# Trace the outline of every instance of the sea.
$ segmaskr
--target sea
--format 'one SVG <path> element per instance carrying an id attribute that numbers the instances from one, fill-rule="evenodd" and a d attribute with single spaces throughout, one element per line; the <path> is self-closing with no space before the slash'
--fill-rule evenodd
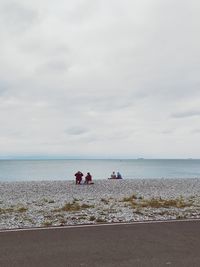
<path id="1" fill-rule="evenodd" d="M 55 159 L 46 160 L 0 160 L 0 181 L 31 181 L 54 180 L 73 180 L 75 172 L 80 171 L 84 173 L 90 172 L 94 180 L 97 179 L 107 179 L 113 171 L 119 171 L 124 179 L 168 178 L 200 178 L 200 159 L 86 159 Z"/>

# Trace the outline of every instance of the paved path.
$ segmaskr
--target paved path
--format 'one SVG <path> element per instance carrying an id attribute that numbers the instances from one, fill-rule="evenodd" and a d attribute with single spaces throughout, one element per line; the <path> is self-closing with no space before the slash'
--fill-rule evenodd
<path id="1" fill-rule="evenodd" d="M 186 222 L 180 222 L 164 223 L 136 224 L 107 226 L 96 226 L 39 230 L 10 232 L 0 232 L 0 266 L 3 267 L 67 267 L 85 266 L 97 267 L 140 267 L 172 266 L 179 267 L 200 267 L 200 221 Z"/>

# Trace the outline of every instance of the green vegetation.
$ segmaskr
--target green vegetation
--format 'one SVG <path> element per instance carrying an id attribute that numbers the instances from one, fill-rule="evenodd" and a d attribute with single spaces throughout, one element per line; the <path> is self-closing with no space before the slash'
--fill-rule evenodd
<path id="1" fill-rule="evenodd" d="M 49 204 L 54 203 L 56 202 L 53 200 L 49 200 L 48 202 Z"/>
<path id="2" fill-rule="evenodd" d="M 96 219 L 96 217 L 94 216 L 90 216 L 89 221 L 95 221 Z"/>
<path id="3" fill-rule="evenodd" d="M 78 202 L 80 200 L 76 198 L 73 198 L 73 203 L 76 202 Z"/>
<path id="4" fill-rule="evenodd" d="M 43 202 L 51 204 L 51 203 L 55 203 L 55 201 L 51 199 L 43 198 Z"/>
<path id="5" fill-rule="evenodd" d="M 87 219 L 86 215 L 80 215 L 78 218 L 78 220 L 83 220 Z"/>

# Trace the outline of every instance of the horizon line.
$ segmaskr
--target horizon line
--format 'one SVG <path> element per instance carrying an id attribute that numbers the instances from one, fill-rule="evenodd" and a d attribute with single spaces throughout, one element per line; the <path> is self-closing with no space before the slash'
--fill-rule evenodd
<path id="1" fill-rule="evenodd" d="M 155 158 L 145 157 L 147 158 L 141 157 L 62 157 L 40 156 L 19 156 L 11 157 L 13 156 L 1 157 L 0 155 L 0 160 L 199 160 L 200 158 L 196 158 L 188 157 L 182 158 L 174 157 L 168 158 L 170 157 L 164 158 Z"/>

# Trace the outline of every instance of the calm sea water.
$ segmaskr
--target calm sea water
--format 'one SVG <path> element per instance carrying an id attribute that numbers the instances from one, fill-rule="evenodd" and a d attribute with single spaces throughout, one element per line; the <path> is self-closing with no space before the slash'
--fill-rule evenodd
<path id="1" fill-rule="evenodd" d="M 123 177 L 128 179 L 141 178 L 193 178 L 200 177 L 200 160 L 195 160 L 191 159 L 185 160 L 150 160 L 143 159 L 139 160 L 0 160 L 0 181 L 19 181 L 42 180 L 70 180 L 74 179 L 74 173 L 78 170 L 82 171 L 84 174 L 89 171 L 92 175 L 94 179 L 103 179 L 108 178 L 113 170 L 120 171 Z"/>

